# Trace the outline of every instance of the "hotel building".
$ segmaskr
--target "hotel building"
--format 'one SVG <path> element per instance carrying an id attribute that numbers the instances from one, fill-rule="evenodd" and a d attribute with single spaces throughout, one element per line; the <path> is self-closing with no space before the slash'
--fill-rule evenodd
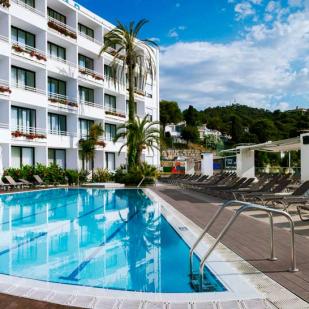
<path id="1" fill-rule="evenodd" d="M 113 60 L 113 50 L 98 56 L 103 43 L 105 33 L 112 29 L 113 25 L 78 4 L 68 0 L 8 0 L 0 5 L 0 145 L 2 149 L 3 168 L 40 163 L 45 165 L 55 163 L 65 168 L 80 169 L 86 164 L 80 159 L 79 140 L 88 135 L 92 123 L 101 123 L 104 129 L 102 140 L 97 146 L 94 162 L 87 162 L 85 167 L 104 168 L 114 170 L 121 165 L 126 163 L 126 148 L 119 153 L 123 140 L 113 144 L 112 140 L 117 126 L 128 120 L 128 109 L 127 105 L 128 95 L 125 77 L 117 76 L 117 84 L 112 75 L 111 64 Z M 157 66 L 155 79 L 148 77 L 146 81 L 140 81 L 136 78 L 135 104 L 137 117 L 148 115 L 153 120 L 159 120 L 159 103 L 158 52 L 155 51 Z M 143 154 L 145 162 L 159 166 L 159 153 L 145 150 Z"/>

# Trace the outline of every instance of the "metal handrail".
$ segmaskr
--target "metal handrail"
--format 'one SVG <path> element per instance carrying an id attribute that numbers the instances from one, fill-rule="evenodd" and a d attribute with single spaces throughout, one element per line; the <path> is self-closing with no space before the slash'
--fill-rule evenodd
<path id="1" fill-rule="evenodd" d="M 60 26 L 65 29 L 70 31 L 75 34 L 77 33 L 75 28 L 72 27 L 52 17 L 48 16 L 48 21 L 52 22 Z"/>
<path id="2" fill-rule="evenodd" d="M 0 40 L 7 42 L 9 41 L 8 37 L 1 35 L 0 36 Z"/>
<path id="3" fill-rule="evenodd" d="M 14 2 L 18 5 L 23 7 L 35 13 L 44 17 L 45 17 L 45 13 L 40 11 L 41 10 L 38 10 L 27 4 L 23 1 L 17 0 L 11 0 Z"/>
<path id="4" fill-rule="evenodd" d="M 104 109 L 104 106 L 96 103 L 87 101 L 85 100 L 79 99 L 79 103 L 82 105 L 86 105 L 101 109 Z"/>
<path id="5" fill-rule="evenodd" d="M 4 123 L 0 123 L 0 128 L 3 129 L 9 129 L 9 124 Z"/>
<path id="6" fill-rule="evenodd" d="M 0 85 L 5 86 L 9 86 L 9 82 L 6 80 L 0 79 Z"/>
<path id="7" fill-rule="evenodd" d="M 84 71 L 85 73 L 85 74 L 89 75 L 93 75 L 93 74 L 99 77 L 103 80 L 104 80 L 104 76 L 101 74 L 91 69 L 81 66 L 79 66 L 79 73 L 83 74 Z"/>
<path id="8" fill-rule="evenodd" d="M 45 96 L 46 92 L 47 91 L 40 89 L 36 88 L 22 84 L 16 83 L 17 82 L 12 82 L 11 85 L 16 88 L 22 89 L 28 91 L 35 92 L 40 94 L 44 94 Z"/>
<path id="9" fill-rule="evenodd" d="M 37 53 L 39 55 L 46 57 L 46 53 L 43 51 L 33 47 L 19 42 L 14 40 L 12 40 L 11 43 L 12 47 L 16 46 L 20 47 L 24 49 L 24 51 L 28 52 L 32 52 L 32 51 Z"/>
<path id="10" fill-rule="evenodd" d="M 291 266 L 289 269 L 290 272 L 297 272 L 298 270 L 296 265 L 295 248 L 295 229 L 293 220 L 291 216 L 287 212 L 259 205 L 233 200 L 225 203 L 224 207 L 220 208 L 214 216 L 207 225 L 204 230 L 202 234 L 199 238 L 199 243 L 209 229 L 213 224 L 219 215 L 225 208 L 230 206 L 235 205 L 235 203 L 242 205 L 234 214 L 230 219 L 221 232 L 211 247 L 207 251 L 203 258 L 201 260 L 199 269 L 200 279 L 200 287 L 204 286 L 203 285 L 203 272 L 206 261 L 210 255 L 214 250 L 236 220 L 240 214 L 246 211 L 258 210 L 273 214 L 279 214 L 285 217 L 290 222 L 291 238 Z M 272 236 L 271 239 L 271 246 L 272 250 L 271 259 L 274 260 L 276 259 L 273 254 L 273 226 L 271 229 Z M 190 252 L 190 270 L 192 275 L 192 266 L 191 249 Z M 271 226 L 273 223 L 271 214 L 271 216 Z"/>
<path id="11" fill-rule="evenodd" d="M 49 53 L 48 54 L 48 59 L 50 60 L 54 60 L 58 62 L 65 63 L 63 64 L 69 65 L 75 68 L 78 66 L 76 64 L 65 59 L 63 59 L 59 57 L 57 57 Z"/>
<path id="12" fill-rule="evenodd" d="M 87 35 L 84 33 L 79 31 L 78 33 L 80 37 L 81 36 L 99 45 L 102 45 L 102 42 L 98 41 L 97 39 L 93 38 L 92 37 Z"/>

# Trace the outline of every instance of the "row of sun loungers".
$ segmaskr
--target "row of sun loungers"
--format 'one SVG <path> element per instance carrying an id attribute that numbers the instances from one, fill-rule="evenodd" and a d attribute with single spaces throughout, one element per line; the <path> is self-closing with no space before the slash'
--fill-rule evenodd
<path id="1" fill-rule="evenodd" d="M 308 221 L 309 219 L 305 219 L 302 214 L 304 210 L 309 211 L 309 195 L 305 195 L 309 192 L 309 181 L 300 184 L 296 178 L 289 175 L 263 175 L 258 178 L 240 178 L 234 173 L 223 173 L 211 177 L 194 175 L 172 175 L 167 178 L 162 178 L 161 182 L 174 185 L 179 186 L 185 189 L 189 189 L 228 200 L 236 200 L 255 203 L 278 208 L 288 211 L 291 206 L 296 206 L 299 216 L 302 221 Z"/>
<path id="2" fill-rule="evenodd" d="M 16 181 L 10 176 L 4 176 L 4 177 L 7 182 L 8 183 L 4 183 L 0 178 L 0 189 L 4 190 L 5 191 L 17 189 L 29 188 L 46 186 L 47 184 L 43 181 L 39 175 L 35 175 L 33 176 L 35 181 L 34 183 L 28 181 L 24 179 L 20 179 L 17 181 Z"/>

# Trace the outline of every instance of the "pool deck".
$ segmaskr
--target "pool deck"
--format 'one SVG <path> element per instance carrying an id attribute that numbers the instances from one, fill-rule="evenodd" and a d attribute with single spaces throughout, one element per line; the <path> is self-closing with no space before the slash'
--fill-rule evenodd
<path id="1" fill-rule="evenodd" d="M 269 227 L 268 222 L 263 214 L 254 213 L 249 215 L 241 215 L 233 226 L 223 239 L 222 243 L 256 268 L 293 293 L 307 302 L 309 302 L 309 237 L 307 237 L 309 230 L 309 222 L 306 223 L 307 229 L 301 224 L 301 228 L 297 230 L 295 237 L 297 266 L 300 272 L 292 273 L 287 271 L 290 265 L 290 236 L 286 226 L 285 222 L 278 222 L 275 226 L 275 250 L 278 260 L 274 262 L 267 259 L 269 255 Z M 190 191 L 186 191 L 175 187 L 159 186 L 152 189 L 156 193 L 184 215 L 200 227 L 204 227 L 217 210 L 222 201 L 203 194 Z M 214 237 L 218 236 L 220 231 L 227 222 L 230 217 L 232 210 L 227 209 L 223 213 L 214 226 L 210 229 L 209 234 Z"/>

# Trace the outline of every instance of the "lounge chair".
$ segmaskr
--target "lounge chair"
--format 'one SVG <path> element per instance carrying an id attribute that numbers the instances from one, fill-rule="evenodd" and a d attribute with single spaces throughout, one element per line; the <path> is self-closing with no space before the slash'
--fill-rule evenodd
<path id="1" fill-rule="evenodd" d="M 9 184 L 3 182 L 1 178 L 0 180 L 0 188 L 2 188 L 4 190 L 8 190 L 12 188 L 13 186 Z"/>
<path id="2" fill-rule="evenodd" d="M 24 186 L 25 185 L 21 182 L 17 182 L 10 176 L 4 176 L 5 178 L 12 187 L 17 188 L 21 188 L 21 190 Z"/>
<path id="3" fill-rule="evenodd" d="M 28 181 L 28 180 L 23 179 L 19 179 L 20 182 L 24 184 L 24 185 L 29 187 L 33 187 L 35 185 L 33 183 Z"/>
<path id="4" fill-rule="evenodd" d="M 41 177 L 39 175 L 35 175 L 33 176 L 35 180 L 39 186 L 47 186 L 47 183 L 43 181 Z"/>

